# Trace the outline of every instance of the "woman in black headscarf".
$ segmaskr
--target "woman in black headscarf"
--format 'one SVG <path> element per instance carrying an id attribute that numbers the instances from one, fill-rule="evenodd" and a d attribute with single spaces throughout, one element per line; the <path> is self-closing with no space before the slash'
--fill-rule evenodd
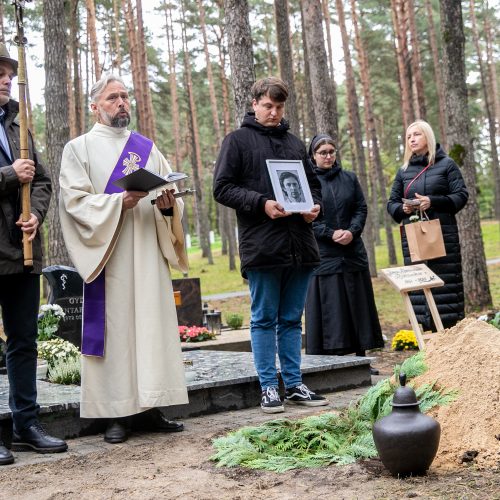
<path id="1" fill-rule="evenodd" d="M 323 210 L 323 219 L 313 222 L 313 228 L 320 251 L 321 263 L 315 270 L 309 286 L 305 310 L 306 316 L 306 354 L 329 354 L 340 355 L 354 353 L 359 356 L 365 356 L 365 350 L 384 347 L 384 343 L 376 308 L 366 252 L 361 236 L 367 218 L 367 206 L 359 181 L 353 172 L 343 170 L 336 158 L 336 148 L 333 139 L 325 134 L 319 134 L 312 139 L 309 149 L 309 158 L 322 186 Z"/>

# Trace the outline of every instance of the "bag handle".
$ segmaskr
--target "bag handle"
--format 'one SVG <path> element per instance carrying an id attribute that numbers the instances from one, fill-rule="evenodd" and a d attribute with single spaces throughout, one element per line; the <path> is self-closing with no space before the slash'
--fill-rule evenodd
<path id="1" fill-rule="evenodd" d="M 417 174 L 410 182 L 404 191 L 404 197 L 406 198 L 408 194 L 410 188 L 413 183 L 431 166 L 431 163 L 429 163 L 426 167 Z"/>

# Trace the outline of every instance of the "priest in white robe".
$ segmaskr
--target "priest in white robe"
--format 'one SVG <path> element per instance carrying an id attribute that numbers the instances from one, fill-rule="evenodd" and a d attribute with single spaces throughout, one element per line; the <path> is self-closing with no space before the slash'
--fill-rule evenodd
<path id="1" fill-rule="evenodd" d="M 125 441 L 128 436 L 127 417 L 154 408 L 188 403 L 187 393 L 174 298 L 169 267 L 187 271 L 187 264 L 181 220 L 183 205 L 181 198 L 174 198 L 170 189 L 149 192 L 135 191 L 109 192 L 111 174 L 123 169 L 120 177 L 134 169 L 138 154 L 128 150 L 131 133 L 127 128 L 130 120 L 130 104 L 127 90 L 119 77 L 107 75 L 94 85 L 91 92 L 91 110 L 98 121 L 89 132 L 69 142 L 64 148 L 60 174 L 60 219 L 64 237 L 71 259 L 86 284 L 84 295 L 84 317 L 87 298 L 87 287 L 101 276 L 104 296 L 102 354 L 82 356 L 81 418 L 110 418 L 104 440 L 114 443 Z M 144 167 L 162 176 L 171 172 L 167 161 L 150 141 L 150 153 L 143 155 Z M 166 420 L 160 412 L 154 410 L 156 430 L 171 432 L 183 430 L 183 424 Z M 89 308 L 85 320 L 96 321 Z"/>

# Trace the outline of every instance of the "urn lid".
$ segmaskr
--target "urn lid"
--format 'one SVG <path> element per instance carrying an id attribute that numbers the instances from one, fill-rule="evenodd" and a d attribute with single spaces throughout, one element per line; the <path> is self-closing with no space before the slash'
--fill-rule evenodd
<path id="1" fill-rule="evenodd" d="M 399 378 L 401 387 L 396 390 L 393 398 L 392 407 L 418 407 L 419 403 L 416 396 L 415 391 L 410 387 L 406 387 L 406 374 L 400 372 Z"/>

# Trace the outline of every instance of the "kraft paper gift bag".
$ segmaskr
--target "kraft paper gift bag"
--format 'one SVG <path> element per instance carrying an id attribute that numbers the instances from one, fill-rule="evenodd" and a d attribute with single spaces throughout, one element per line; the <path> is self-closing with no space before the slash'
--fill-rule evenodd
<path id="1" fill-rule="evenodd" d="M 410 258 L 412 262 L 416 262 L 433 259 L 445 256 L 446 252 L 440 223 L 439 219 L 427 220 L 429 219 L 404 225 L 410 254 Z"/>

